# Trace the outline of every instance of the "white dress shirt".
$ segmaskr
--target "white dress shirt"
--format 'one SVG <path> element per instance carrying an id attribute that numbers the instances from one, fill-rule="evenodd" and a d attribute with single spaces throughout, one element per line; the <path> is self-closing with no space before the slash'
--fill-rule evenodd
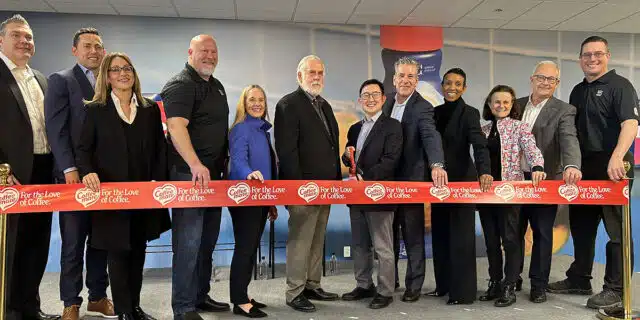
<path id="1" fill-rule="evenodd" d="M 0 57 L 4 62 L 14 77 L 18 85 L 26 106 L 33 133 L 33 138 L 34 154 L 46 154 L 51 153 L 46 134 L 44 111 L 44 94 L 32 70 L 28 65 L 24 67 L 19 67 L 0 51 Z"/>
<path id="2" fill-rule="evenodd" d="M 129 117 L 126 116 L 121 106 L 121 103 L 119 99 L 112 90 L 111 95 L 111 97 L 113 100 L 115 107 L 120 118 L 125 122 L 130 125 L 134 122 L 137 112 L 138 103 L 137 100 L 135 93 L 132 96 L 130 104 L 130 109 L 131 109 Z"/>
<path id="3" fill-rule="evenodd" d="M 413 93 L 409 95 L 409 97 L 402 104 L 398 103 L 398 98 L 397 93 L 395 97 L 395 102 L 393 108 L 392 107 L 391 117 L 401 122 L 402 122 L 402 118 L 405 110 L 406 105 L 408 101 L 413 94 Z"/>

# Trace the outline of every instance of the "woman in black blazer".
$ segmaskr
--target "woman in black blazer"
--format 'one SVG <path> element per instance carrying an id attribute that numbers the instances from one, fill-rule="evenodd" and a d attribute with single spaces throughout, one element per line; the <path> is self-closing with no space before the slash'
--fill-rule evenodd
<path id="1" fill-rule="evenodd" d="M 81 137 L 77 149 L 76 160 L 84 185 L 95 192 L 99 192 L 101 182 L 150 181 L 162 181 L 167 179 L 166 146 L 159 108 L 155 102 L 142 97 L 139 79 L 129 57 L 122 53 L 110 53 L 103 60 L 97 80 L 94 99 L 87 104 L 87 117 L 83 125 Z M 92 213 L 92 229 L 91 246 L 108 251 L 108 268 L 114 307 L 119 319 L 154 319 L 140 308 L 140 295 L 145 257 L 146 242 L 158 238 L 161 233 L 170 229 L 170 221 L 167 209 L 151 209 L 147 210 L 123 210 L 96 212 Z"/>
<path id="2" fill-rule="evenodd" d="M 466 89 L 466 73 L 458 67 L 445 72 L 442 83 L 445 103 L 435 108 L 435 117 L 436 127 L 442 137 L 446 171 L 450 181 L 479 181 L 481 189 L 485 191 L 490 188 L 492 180 L 486 139 L 481 130 L 480 123 L 480 114 L 477 109 L 466 104 L 461 96 Z M 472 304 L 476 298 L 477 284 L 475 238 L 475 206 L 462 204 L 432 204 L 431 222 L 434 270 L 436 282 L 436 290 L 427 295 L 440 297 L 449 294 L 448 305 Z M 475 166 L 470 154 L 470 145 L 474 148 Z"/>

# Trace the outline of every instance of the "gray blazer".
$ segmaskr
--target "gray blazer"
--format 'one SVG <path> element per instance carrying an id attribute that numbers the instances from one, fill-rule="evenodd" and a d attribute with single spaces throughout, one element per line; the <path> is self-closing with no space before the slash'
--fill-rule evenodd
<path id="1" fill-rule="evenodd" d="M 547 102 L 540 112 L 532 129 L 537 145 L 543 155 L 545 164 L 544 168 L 549 180 L 561 180 L 563 171 L 565 167 L 571 165 L 580 169 L 581 165 L 581 154 L 575 125 L 576 109 L 575 107 L 552 96 Z M 517 103 L 521 110 L 523 115 L 530 96 L 517 99 Z"/>

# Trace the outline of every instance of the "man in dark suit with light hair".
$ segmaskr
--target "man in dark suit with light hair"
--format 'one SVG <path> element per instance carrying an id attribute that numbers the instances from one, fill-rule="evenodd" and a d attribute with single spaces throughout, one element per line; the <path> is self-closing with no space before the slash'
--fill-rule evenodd
<path id="1" fill-rule="evenodd" d="M 517 104 L 522 110 L 522 121 L 528 124 L 536 140 L 536 144 L 543 154 L 545 162 L 545 172 L 548 180 L 564 180 L 566 184 L 574 185 L 583 178 L 580 170 L 581 156 L 575 125 L 576 107 L 557 99 L 553 95 L 560 80 L 559 68 L 553 61 L 543 61 L 537 64 L 530 79 L 531 85 L 531 95 L 517 99 Z M 529 272 L 531 283 L 530 300 L 535 303 L 541 303 L 546 301 L 545 291 L 548 285 L 552 254 L 553 240 L 553 228 L 558 206 L 549 204 L 533 204 L 521 206 L 520 226 L 524 245 L 524 235 L 530 223 L 533 234 L 533 246 Z M 523 160 L 522 167 L 526 179 L 531 179 L 531 168 Z M 524 251 L 522 264 L 524 263 Z"/>
<path id="2" fill-rule="evenodd" d="M 339 159 L 339 136 L 338 125 L 330 105 L 320 94 L 324 86 L 325 66 L 319 57 L 311 55 L 305 57 L 299 62 L 297 73 L 298 89 L 286 95 L 277 103 L 274 122 L 275 146 L 279 162 L 279 178 L 285 180 L 340 180 L 341 174 Z M 312 312 L 316 310 L 315 305 L 308 300 L 335 300 L 339 298 L 337 294 L 325 292 L 321 287 L 322 265 L 325 233 L 331 205 L 291 205 L 287 207 L 289 214 L 289 237 L 287 243 L 286 266 L 287 282 L 286 303 L 295 310 L 305 312 Z"/>
<path id="3" fill-rule="evenodd" d="M 396 61 L 393 81 L 395 88 L 395 95 L 389 95 L 383 107 L 383 113 L 401 122 L 403 130 L 403 151 L 396 175 L 396 179 L 400 181 L 433 181 L 436 186 L 446 185 L 448 181 L 447 173 L 444 169 L 444 156 L 441 137 L 436 128 L 434 118 L 434 108 L 429 102 L 425 100 L 417 90 L 419 64 L 414 58 L 404 57 Z M 404 204 L 398 206 L 394 220 L 394 233 L 396 238 L 394 248 L 397 262 L 399 251 L 399 232 L 402 232 L 402 237 L 405 243 L 408 259 L 407 270 L 405 280 L 405 292 L 401 300 L 405 302 L 416 302 L 419 298 L 425 276 L 424 209 L 424 204 Z"/>
<path id="4" fill-rule="evenodd" d="M 21 184 L 51 184 L 53 180 L 53 159 L 45 131 L 44 110 L 44 93 L 47 87 L 46 78 L 39 72 L 29 67 L 28 63 L 35 52 L 33 33 L 27 21 L 21 15 L 15 15 L 0 23 L 0 107 L 3 123 L 0 127 L 0 163 L 7 163 L 11 166 L 13 174 L 9 177 L 9 186 Z M 60 317 L 44 314 L 40 309 L 39 288 L 47 263 L 51 231 L 52 213 L 25 213 L 9 215 L 7 219 L 7 246 L 6 265 L 7 319 L 25 320 L 40 319 L 56 319 Z"/>
<path id="5" fill-rule="evenodd" d="M 96 80 L 105 51 L 99 32 L 93 28 L 80 28 L 73 37 L 72 53 L 76 58 L 77 63 L 71 68 L 51 74 L 48 81 L 49 85 L 45 97 L 44 107 L 47 135 L 55 161 L 54 175 L 56 182 L 69 184 L 80 183 L 78 172 L 75 162 L 75 146 L 80 138 L 82 125 L 86 116 L 84 101 L 89 101 L 93 99 Z M 107 271 L 107 252 L 93 248 L 86 244 L 91 232 L 91 220 L 88 212 L 60 212 L 59 217 L 62 246 L 61 252 L 60 297 L 64 304 L 64 308 L 62 320 L 77 320 L 79 316 L 79 308 L 83 301 L 80 295 L 83 285 L 83 272 L 85 253 L 87 270 L 86 278 L 88 292 L 87 315 L 115 318 L 113 303 L 107 297 L 108 276 Z"/>

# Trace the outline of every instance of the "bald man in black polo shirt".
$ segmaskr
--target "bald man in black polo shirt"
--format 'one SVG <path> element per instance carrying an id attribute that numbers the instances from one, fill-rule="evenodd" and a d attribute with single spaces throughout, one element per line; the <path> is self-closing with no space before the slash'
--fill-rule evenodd
<path id="1" fill-rule="evenodd" d="M 580 64 L 585 76 L 584 80 L 575 86 L 570 96 L 570 103 L 577 108 L 576 124 L 582 157 L 583 180 L 607 180 L 620 181 L 625 176 L 624 161 L 633 162 L 633 157 L 629 150 L 637 134 L 639 114 L 637 93 L 631 83 L 613 70 L 609 71 L 607 67 L 610 57 L 607 40 L 601 37 L 593 36 L 583 41 L 580 53 Z M 602 219 L 610 239 L 606 247 L 606 268 L 603 291 L 588 299 L 587 307 L 596 309 L 620 306 L 622 301 L 622 270 L 623 266 L 621 245 L 622 239 L 622 206 L 598 206 L 570 205 L 570 228 L 574 244 L 574 261 L 566 273 L 567 279 L 549 285 L 548 292 L 556 293 L 592 295 L 592 290 L 590 282 L 595 250 L 595 241 L 599 224 Z M 628 175 L 633 178 L 633 169 Z M 633 263 L 633 247 L 631 260 Z"/>

